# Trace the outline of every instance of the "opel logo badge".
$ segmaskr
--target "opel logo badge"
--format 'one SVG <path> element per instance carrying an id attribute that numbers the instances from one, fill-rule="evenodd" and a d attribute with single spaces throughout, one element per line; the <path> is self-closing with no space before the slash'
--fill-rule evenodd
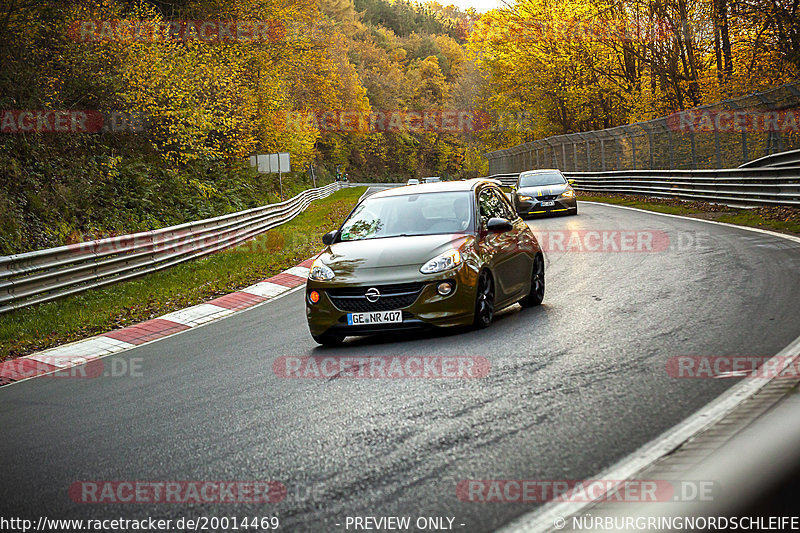
<path id="1" fill-rule="evenodd" d="M 370 302 L 373 303 L 377 302 L 380 298 L 380 293 L 378 289 L 374 287 L 369 289 L 368 289 L 365 294 L 366 299 Z"/>

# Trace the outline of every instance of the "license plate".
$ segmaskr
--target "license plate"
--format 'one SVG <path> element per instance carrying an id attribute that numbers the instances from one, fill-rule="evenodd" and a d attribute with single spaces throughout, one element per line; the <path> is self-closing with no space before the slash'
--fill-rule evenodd
<path id="1" fill-rule="evenodd" d="M 553 201 L 542 201 L 541 204 L 542 207 L 550 207 L 555 205 L 555 202 Z"/>
<path id="2" fill-rule="evenodd" d="M 372 312 L 360 313 L 347 313 L 347 319 L 348 325 L 364 325 L 379 324 L 402 323 L 402 311 L 398 310 L 393 310 L 391 311 Z"/>

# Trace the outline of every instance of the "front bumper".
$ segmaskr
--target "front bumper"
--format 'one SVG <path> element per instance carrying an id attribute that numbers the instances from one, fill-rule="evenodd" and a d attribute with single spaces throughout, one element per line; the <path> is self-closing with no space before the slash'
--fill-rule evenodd
<path id="1" fill-rule="evenodd" d="M 553 199 L 546 198 L 542 199 L 537 198 L 529 201 L 524 201 L 516 200 L 515 205 L 517 212 L 520 216 L 538 215 L 542 215 L 560 213 L 565 213 L 577 210 L 577 201 L 575 197 L 567 198 L 558 197 Z M 543 201 L 550 201 L 554 202 L 554 206 L 541 206 Z"/>
<path id="2" fill-rule="evenodd" d="M 435 327 L 444 327 L 471 324 L 473 320 L 475 296 L 478 274 L 472 267 L 465 263 L 455 269 L 434 275 L 424 275 L 418 272 L 418 267 L 414 267 L 416 275 L 409 272 L 390 280 L 379 274 L 373 277 L 369 273 L 359 276 L 364 281 L 342 282 L 321 282 L 309 280 L 306 287 L 306 312 L 309 328 L 312 334 L 337 333 L 345 335 L 359 335 Z M 365 290 L 375 286 L 400 284 L 416 282 L 425 283 L 410 305 L 396 308 L 403 311 L 403 323 L 372 325 L 359 325 L 351 326 L 347 324 L 347 315 L 350 311 L 339 308 L 328 294 L 327 290 L 361 288 Z M 440 281 L 454 281 L 455 289 L 448 296 L 441 296 L 437 291 L 437 286 Z M 308 298 L 308 293 L 313 290 L 320 292 L 320 301 L 313 305 Z"/>

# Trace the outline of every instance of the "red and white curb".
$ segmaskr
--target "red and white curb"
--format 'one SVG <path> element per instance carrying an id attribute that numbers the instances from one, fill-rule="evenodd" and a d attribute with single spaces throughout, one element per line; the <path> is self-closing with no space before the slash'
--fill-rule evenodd
<path id="1" fill-rule="evenodd" d="M 14 382 L 60 371 L 115 353 L 176 334 L 200 325 L 220 319 L 242 310 L 275 298 L 295 288 L 304 285 L 313 259 L 309 259 L 290 269 L 250 286 L 203 303 L 124 328 L 0 363 L 0 386 Z"/>

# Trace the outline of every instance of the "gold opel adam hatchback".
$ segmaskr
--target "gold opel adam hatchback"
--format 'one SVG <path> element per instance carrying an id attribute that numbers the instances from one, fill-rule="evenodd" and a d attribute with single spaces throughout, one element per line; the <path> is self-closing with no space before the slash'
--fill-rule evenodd
<path id="1" fill-rule="evenodd" d="M 479 328 L 490 325 L 495 311 L 518 302 L 525 306 L 535 306 L 542 302 L 545 284 L 543 255 L 535 237 L 494 182 L 479 179 L 459 182 L 445 182 L 399 187 L 369 196 L 356 206 L 339 229 L 323 236 L 326 249 L 313 261 L 306 288 L 306 313 L 312 337 L 320 344 L 337 345 L 348 335 L 363 335 L 417 328 L 473 325 Z"/>

